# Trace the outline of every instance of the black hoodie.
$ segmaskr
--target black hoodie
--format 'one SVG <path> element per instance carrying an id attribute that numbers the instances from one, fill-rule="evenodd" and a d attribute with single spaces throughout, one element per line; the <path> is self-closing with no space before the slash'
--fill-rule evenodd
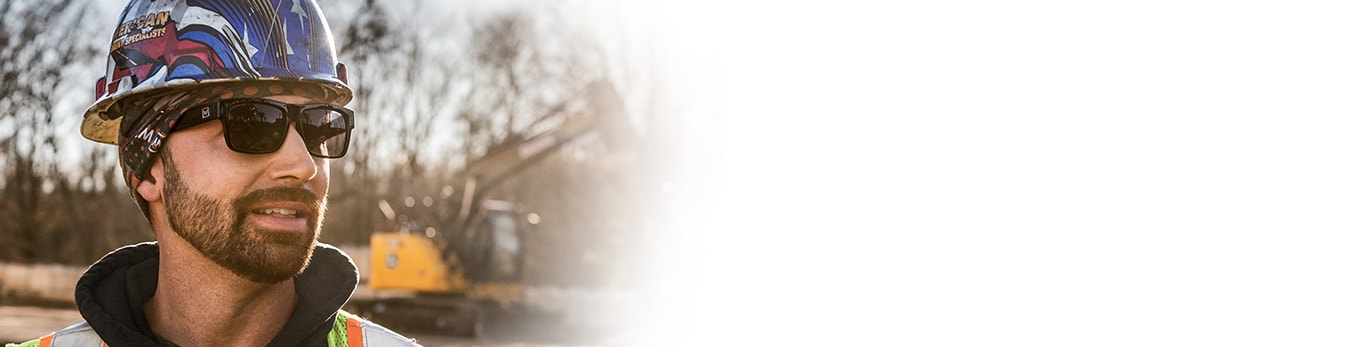
<path id="1" fill-rule="evenodd" d="M 110 346 L 144 346 L 167 345 L 152 330 L 143 311 L 144 304 L 151 298 L 157 287 L 159 257 L 158 246 L 154 241 L 122 247 L 108 254 L 89 268 L 77 282 L 75 296 L 80 313 L 98 335 Z M 330 245 L 319 243 L 315 248 L 307 269 L 295 278 L 295 289 L 299 296 L 297 304 L 289 320 L 267 346 L 327 346 L 327 336 L 334 324 L 337 312 L 352 294 L 358 282 L 356 267 L 347 255 Z"/>

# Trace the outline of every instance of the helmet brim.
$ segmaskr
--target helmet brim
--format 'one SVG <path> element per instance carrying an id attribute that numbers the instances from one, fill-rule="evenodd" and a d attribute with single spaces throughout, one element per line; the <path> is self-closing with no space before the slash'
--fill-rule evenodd
<path id="1" fill-rule="evenodd" d="M 93 141 L 108 144 L 117 144 L 121 125 L 127 110 L 119 110 L 118 115 L 108 112 L 117 105 L 169 90 L 190 90 L 225 84 L 275 82 L 287 84 L 306 84 L 319 85 L 335 92 L 336 96 L 321 101 L 338 105 L 345 105 L 350 102 L 353 96 L 351 89 L 339 80 L 325 80 L 292 78 L 262 77 L 261 78 L 219 79 L 201 81 L 187 80 L 174 81 L 157 87 L 130 91 L 102 99 L 97 101 L 85 111 L 81 127 L 81 136 Z"/>

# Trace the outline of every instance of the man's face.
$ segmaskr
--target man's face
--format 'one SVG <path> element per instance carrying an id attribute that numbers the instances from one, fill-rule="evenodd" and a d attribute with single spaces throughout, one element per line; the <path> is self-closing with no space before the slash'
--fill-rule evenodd
<path id="1" fill-rule="evenodd" d="M 315 246 L 325 209 L 329 177 L 327 159 L 311 157 L 293 125 L 281 150 L 267 154 L 244 154 L 231 151 L 224 143 L 221 122 L 210 122 L 177 131 L 170 136 L 161 157 L 165 171 L 164 199 L 168 222 L 176 233 L 212 261 L 238 275 L 258 283 L 274 283 L 291 278 L 304 270 Z M 286 103 L 307 103 L 307 98 L 291 97 L 269 97 Z"/>

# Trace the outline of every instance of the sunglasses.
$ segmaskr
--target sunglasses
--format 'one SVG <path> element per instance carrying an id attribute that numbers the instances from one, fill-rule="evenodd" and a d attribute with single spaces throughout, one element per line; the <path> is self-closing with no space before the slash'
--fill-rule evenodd
<path id="1" fill-rule="evenodd" d="M 287 104 L 267 99 L 251 98 L 213 100 L 212 102 L 187 109 L 172 131 L 188 128 L 215 119 L 221 120 L 226 144 L 233 151 L 248 154 L 268 154 L 279 150 L 286 138 L 292 120 L 312 156 L 324 158 L 342 158 L 347 152 L 351 132 L 354 127 L 353 110 L 330 104 Z"/>

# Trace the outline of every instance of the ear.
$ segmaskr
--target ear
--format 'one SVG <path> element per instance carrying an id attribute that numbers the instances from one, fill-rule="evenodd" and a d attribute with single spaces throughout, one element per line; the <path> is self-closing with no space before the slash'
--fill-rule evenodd
<path id="1" fill-rule="evenodd" d="M 147 179 L 134 178 L 134 186 L 140 196 L 149 203 L 161 200 L 162 196 L 163 187 L 162 183 L 165 182 L 163 165 L 160 157 L 157 157 L 149 170 Z"/>

